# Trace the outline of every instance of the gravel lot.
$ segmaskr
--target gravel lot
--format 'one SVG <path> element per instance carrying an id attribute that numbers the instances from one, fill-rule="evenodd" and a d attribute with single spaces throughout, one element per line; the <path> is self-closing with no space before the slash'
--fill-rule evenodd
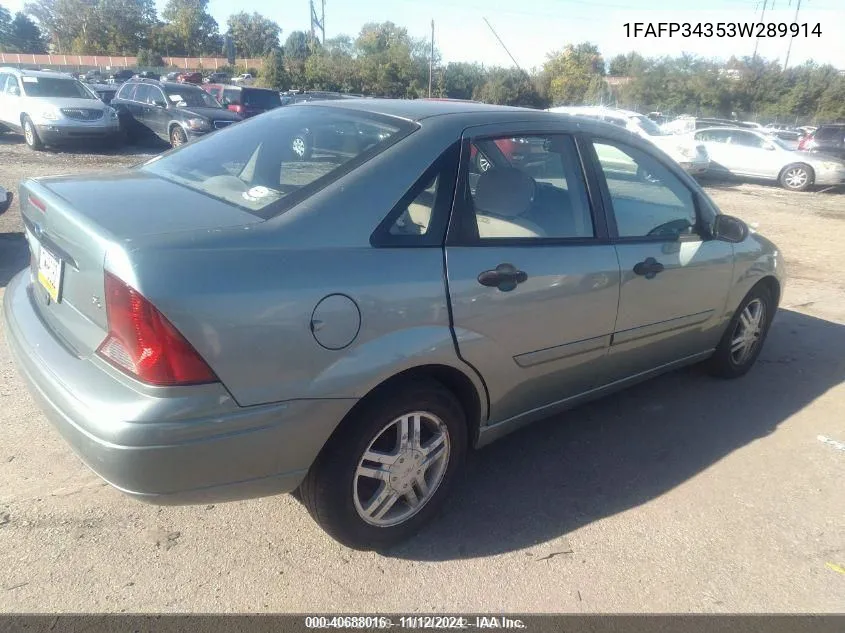
<path id="1" fill-rule="evenodd" d="M 832 612 L 845 610 L 845 496 L 845 451 L 817 436 L 845 442 L 845 248 L 845 193 L 793 194 L 772 186 L 713 183 L 708 190 L 725 212 L 741 216 L 780 245 L 788 262 L 790 279 L 781 310 L 757 367 L 741 381 L 723 382 L 708 378 L 695 368 L 675 373 L 528 428 L 472 456 L 465 482 L 438 522 L 389 556 L 349 551 L 323 535 L 292 496 L 210 506 L 163 508 L 135 503 L 104 484 L 78 460 L 33 404 L 14 368 L 4 341 L 0 345 L 0 611 L 191 612 L 415 611 L 630 612 Z M 143 151 L 32 153 L 13 135 L 0 135 L 0 185 L 15 190 L 23 177 L 107 169 L 143 160 Z M 28 263 L 17 204 L 0 219 L 0 298 L 11 274 Z"/>

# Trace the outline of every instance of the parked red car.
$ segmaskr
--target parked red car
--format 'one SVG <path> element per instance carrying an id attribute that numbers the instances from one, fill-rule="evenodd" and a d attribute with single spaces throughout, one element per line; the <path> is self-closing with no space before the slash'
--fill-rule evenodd
<path id="1" fill-rule="evenodd" d="M 202 84 L 202 74 L 199 72 L 191 72 L 189 73 L 182 73 L 178 75 L 177 80 L 178 82 L 183 83 Z"/>

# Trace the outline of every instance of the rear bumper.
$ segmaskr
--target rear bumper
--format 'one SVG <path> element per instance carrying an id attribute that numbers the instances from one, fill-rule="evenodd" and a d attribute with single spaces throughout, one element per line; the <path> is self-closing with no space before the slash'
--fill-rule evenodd
<path id="1" fill-rule="evenodd" d="M 298 400 L 252 407 L 238 407 L 221 384 L 182 388 L 151 388 L 111 372 L 98 358 L 78 358 L 72 354 L 47 331 L 29 296 L 30 270 L 20 272 L 5 289 L 4 308 L 7 338 L 18 367 L 34 397 L 49 420 L 82 459 L 98 475 L 118 489 L 141 500 L 159 504 L 186 504 L 227 501 L 294 491 L 337 424 L 349 410 L 356 400 Z"/>
<path id="2" fill-rule="evenodd" d="M 46 144 L 54 144 L 65 143 L 88 140 L 108 140 L 117 138 L 120 131 L 119 124 L 106 126 L 76 125 L 35 125 L 40 139 Z"/>

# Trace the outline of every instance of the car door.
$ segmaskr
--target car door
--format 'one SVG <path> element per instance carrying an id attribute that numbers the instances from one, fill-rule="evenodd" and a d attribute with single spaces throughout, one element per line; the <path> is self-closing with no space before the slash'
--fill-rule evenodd
<path id="1" fill-rule="evenodd" d="M 157 86 L 151 85 L 147 85 L 145 90 L 144 121 L 146 126 L 155 134 L 163 139 L 168 139 L 168 133 L 167 127 L 170 120 L 170 114 L 167 107 L 167 100 L 163 91 Z"/>
<path id="2" fill-rule="evenodd" d="M 728 148 L 728 142 L 732 130 L 724 129 L 717 129 L 711 130 L 706 129 L 695 132 L 694 137 L 695 141 L 702 143 L 707 151 L 711 161 L 708 169 L 712 171 L 727 173 L 731 171 L 731 166 L 735 164 L 730 155 L 732 148 Z"/>
<path id="3" fill-rule="evenodd" d="M 572 398 L 606 382 L 606 357 L 616 316 L 620 275 L 615 250 L 607 240 L 606 227 L 591 203 L 592 189 L 585 182 L 574 139 L 555 124 L 482 125 L 466 131 L 452 217 L 446 245 L 447 279 L 457 346 L 460 356 L 481 373 L 490 393 L 490 420 L 493 424 L 517 417 L 527 420 L 546 415 Z M 539 145 L 530 162 L 514 162 L 496 145 L 505 139 Z M 488 165 L 483 173 L 478 164 Z"/>
<path id="4" fill-rule="evenodd" d="M 609 234 L 614 244 L 621 270 L 621 283 L 618 312 L 609 357 L 615 379 L 622 379 L 704 354 L 715 347 L 724 326 L 725 308 L 733 273 L 733 248 L 731 244 L 709 238 L 709 231 L 716 214 L 704 197 L 696 193 L 679 167 L 665 163 L 650 151 L 600 137 L 589 137 L 584 153 L 592 154 L 591 164 L 595 166 L 605 208 Z M 603 162 L 606 145 L 624 153 L 638 166 L 637 172 L 650 174 L 648 178 L 626 174 Z"/>
<path id="5" fill-rule="evenodd" d="M 0 104 L 3 121 L 16 129 L 21 129 L 20 115 L 22 111 L 21 102 L 23 98 L 20 83 L 14 75 L 8 74 L 6 77 L 5 86 L 2 92 L 2 104 Z"/>
<path id="6" fill-rule="evenodd" d="M 728 143 L 731 155 L 737 164 L 735 172 L 764 178 L 775 179 L 779 176 L 781 170 L 784 166 L 783 158 L 775 146 L 773 141 L 760 134 L 744 130 L 735 130 L 730 136 Z"/>

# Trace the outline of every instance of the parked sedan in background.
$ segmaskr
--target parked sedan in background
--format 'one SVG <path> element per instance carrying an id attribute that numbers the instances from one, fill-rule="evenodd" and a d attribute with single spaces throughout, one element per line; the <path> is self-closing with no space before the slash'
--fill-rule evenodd
<path id="1" fill-rule="evenodd" d="M 202 84 L 203 77 L 201 72 L 188 72 L 186 73 L 180 73 L 177 77 L 177 81 L 180 83 Z"/>
<path id="2" fill-rule="evenodd" d="M 580 107 L 560 107 L 550 108 L 549 112 L 587 117 L 613 124 L 632 132 L 656 145 L 680 165 L 689 173 L 694 175 L 701 174 L 707 171 L 710 160 L 706 150 L 702 144 L 692 142 L 687 138 L 680 137 L 663 131 L 660 126 L 649 118 L 636 112 L 612 108 L 596 106 L 582 106 Z"/>
<path id="3" fill-rule="evenodd" d="M 695 132 L 694 139 L 705 144 L 711 159 L 710 171 L 740 177 L 749 177 L 778 181 L 784 188 L 796 191 L 803 191 L 814 185 L 836 185 L 845 184 L 845 162 L 835 157 L 792 150 L 779 139 L 757 131 L 732 128 L 707 128 Z"/>
<path id="4" fill-rule="evenodd" d="M 240 116 L 224 108 L 214 98 L 199 87 L 194 85 L 148 80 L 132 80 L 122 85 L 112 104 L 119 116 L 122 128 L 130 139 L 146 136 L 156 136 L 175 147 L 241 120 Z"/>
<path id="5" fill-rule="evenodd" d="M 125 493 L 156 504 L 205 503 L 296 491 L 313 518 L 339 541 L 353 547 L 380 549 L 407 538 L 433 517 L 460 479 L 468 448 L 486 444 L 528 423 L 674 368 L 701 362 L 716 376 L 735 379 L 751 369 L 761 350 L 785 285 L 783 258 L 776 246 L 735 218 L 722 214 L 696 182 L 650 143 L 612 125 L 529 110 L 468 103 L 367 99 L 278 108 L 120 173 L 28 179 L 21 184 L 21 209 L 33 263 L 10 282 L 3 297 L 7 338 L 18 366 L 48 417 L 91 468 Z M 315 151 L 314 161 L 302 161 L 291 144 L 304 128 L 333 145 L 338 130 L 349 130 L 341 151 Z M 515 165 L 497 149 L 496 139 L 527 138 L 546 154 L 545 159 Z M 656 179 L 642 182 L 601 161 L 603 145 L 624 153 Z M 472 145 L 490 157 L 491 168 L 480 174 L 468 158 Z"/>

